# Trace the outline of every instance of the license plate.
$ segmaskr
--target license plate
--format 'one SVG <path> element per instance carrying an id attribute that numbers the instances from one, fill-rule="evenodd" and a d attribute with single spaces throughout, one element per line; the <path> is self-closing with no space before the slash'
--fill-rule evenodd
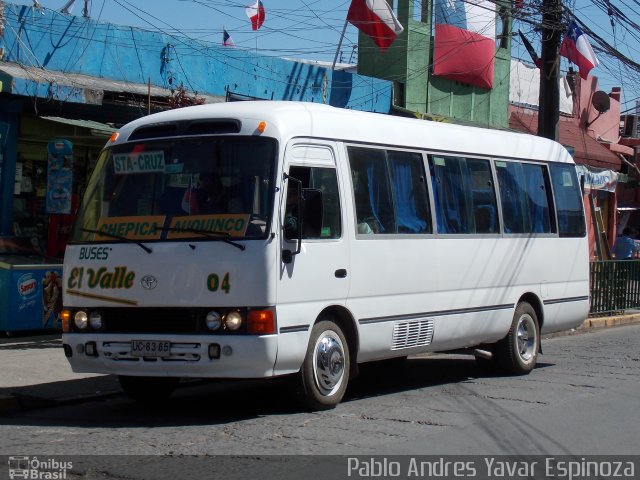
<path id="1" fill-rule="evenodd" d="M 170 355 L 170 346 L 172 344 L 168 341 L 142 340 L 133 340 L 131 343 L 131 353 L 133 356 L 144 357 L 166 357 Z"/>

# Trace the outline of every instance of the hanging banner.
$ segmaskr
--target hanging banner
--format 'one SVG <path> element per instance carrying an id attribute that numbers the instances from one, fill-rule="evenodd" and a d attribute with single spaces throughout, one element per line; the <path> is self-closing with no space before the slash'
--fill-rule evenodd
<path id="1" fill-rule="evenodd" d="M 587 167 L 583 165 L 576 165 L 576 170 L 579 177 L 584 177 L 584 186 L 586 191 L 593 190 L 601 190 L 611 192 L 615 192 L 619 178 L 619 173 L 611 170 L 603 170 Z"/>
<path id="2" fill-rule="evenodd" d="M 48 167 L 46 201 L 46 209 L 47 213 L 58 214 L 70 214 L 72 210 L 73 153 L 73 144 L 66 140 L 54 140 L 49 142 L 47 147 L 48 157 Z"/>

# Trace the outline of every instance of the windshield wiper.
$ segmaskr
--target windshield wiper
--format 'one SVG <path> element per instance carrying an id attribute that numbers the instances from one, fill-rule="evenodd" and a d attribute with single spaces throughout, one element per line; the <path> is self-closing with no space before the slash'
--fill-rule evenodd
<path id="1" fill-rule="evenodd" d="M 164 231 L 185 232 L 198 234 L 209 238 L 229 244 L 243 251 L 247 248 L 243 245 L 232 240 L 228 237 L 230 236 L 228 232 L 206 230 L 200 229 L 191 228 L 169 227 L 162 227 L 158 230 Z"/>
<path id="2" fill-rule="evenodd" d="M 108 237 L 131 243 L 135 243 L 148 253 L 151 254 L 153 250 L 149 247 L 145 245 L 141 242 L 137 240 L 99 230 L 90 229 L 84 228 L 79 229 L 84 232 L 97 234 Z"/>

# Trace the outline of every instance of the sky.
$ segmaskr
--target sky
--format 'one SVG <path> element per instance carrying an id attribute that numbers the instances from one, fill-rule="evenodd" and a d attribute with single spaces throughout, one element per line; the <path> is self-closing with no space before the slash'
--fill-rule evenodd
<path id="1" fill-rule="evenodd" d="M 332 62 L 336 52 L 350 0 L 262 0 L 266 11 L 266 22 L 257 32 L 253 30 L 244 9 L 255 0 L 89 0 L 89 16 L 95 20 L 175 34 L 202 41 L 221 44 L 223 27 L 229 33 L 237 48 L 253 50 L 263 55 L 290 58 L 299 58 Z M 614 27 L 602 9 L 607 0 L 564 0 L 564 5 L 597 34 L 628 57 L 640 64 L 640 32 L 629 32 L 619 19 L 614 19 Z M 640 74 L 625 67 L 617 60 L 599 55 L 601 64 L 590 73 L 598 77 L 600 89 L 609 92 L 613 86 L 623 87 L 623 110 L 636 106 L 634 101 L 640 97 Z M 355 62 L 357 58 L 357 29 L 348 24 L 338 61 Z M 630 19 L 640 24 L 640 0 L 608 0 Z M 541 33 L 526 24 L 515 24 L 515 30 L 521 28 L 539 54 Z M 515 35 L 512 50 L 512 57 L 530 61 L 529 55 Z M 38 0 L 45 9 L 60 10 L 68 0 Z M 82 15 L 84 0 L 77 0 L 70 12 L 74 15 Z M 6 0 L 10 3 L 32 5 L 34 0 Z M 566 71 L 569 64 L 562 58 L 560 71 Z M 523 0 L 527 4 L 541 0 Z M 427 0 L 413 0 L 415 5 Z"/>

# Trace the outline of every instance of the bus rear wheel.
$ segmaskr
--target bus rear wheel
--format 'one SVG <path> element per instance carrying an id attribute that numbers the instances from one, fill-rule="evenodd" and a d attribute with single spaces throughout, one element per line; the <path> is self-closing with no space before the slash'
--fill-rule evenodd
<path id="1" fill-rule="evenodd" d="M 148 377 L 126 376 L 121 375 L 118 378 L 123 391 L 130 397 L 136 401 L 144 403 L 152 401 L 164 400 L 170 396 L 177 386 L 179 379 L 171 377 Z"/>
<path id="2" fill-rule="evenodd" d="M 299 376 L 299 396 L 304 405 L 312 410 L 323 410 L 333 408 L 342 400 L 348 384 L 350 367 L 350 358 L 348 345 L 345 337 L 340 327 L 331 321 L 324 320 L 315 324 L 312 330 L 305 358 Z"/>
<path id="3" fill-rule="evenodd" d="M 540 331 L 539 324 L 535 310 L 528 302 L 522 302 L 516 307 L 510 330 L 506 337 L 497 344 L 494 353 L 496 361 L 501 368 L 508 373 L 515 375 L 521 375 L 528 374 L 536 365 L 540 343 Z"/>

